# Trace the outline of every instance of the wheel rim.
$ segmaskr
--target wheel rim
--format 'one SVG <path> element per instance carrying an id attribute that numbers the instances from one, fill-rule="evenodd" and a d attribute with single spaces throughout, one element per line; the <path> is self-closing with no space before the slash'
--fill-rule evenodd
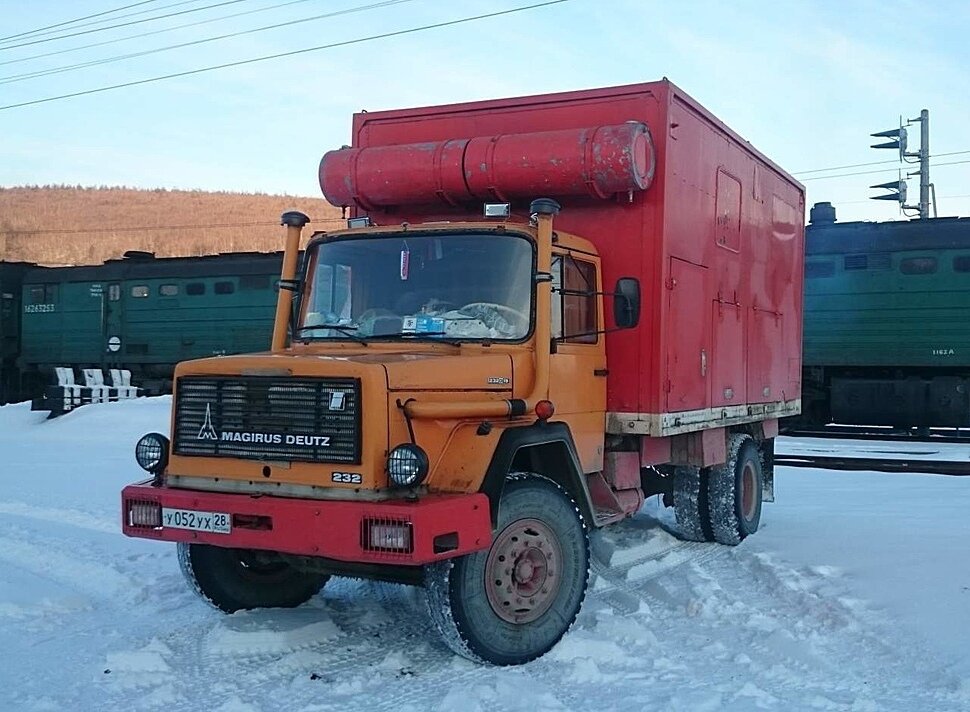
<path id="1" fill-rule="evenodd" d="M 757 479 L 754 467 L 751 462 L 746 462 L 743 470 L 741 479 L 742 491 L 742 515 L 746 521 L 750 521 L 754 518 L 757 502 Z"/>
<path id="2" fill-rule="evenodd" d="M 509 524 L 496 538 L 489 552 L 485 569 L 487 598 L 493 610 L 502 620 L 514 624 L 527 624 L 541 617 L 553 603 L 560 588 L 561 574 L 560 568 L 561 552 L 557 537 L 550 527 L 537 519 L 522 519 Z"/>

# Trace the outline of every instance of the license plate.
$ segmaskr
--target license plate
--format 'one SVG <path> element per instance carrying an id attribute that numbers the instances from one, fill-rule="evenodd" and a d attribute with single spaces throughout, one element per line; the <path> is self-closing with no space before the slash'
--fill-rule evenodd
<path id="1" fill-rule="evenodd" d="M 215 533 L 227 534 L 231 532 L 231 516 L 226 513 L 166 508 L 162 508 L 162 523 L 163 527 L 182 529 Z"/>

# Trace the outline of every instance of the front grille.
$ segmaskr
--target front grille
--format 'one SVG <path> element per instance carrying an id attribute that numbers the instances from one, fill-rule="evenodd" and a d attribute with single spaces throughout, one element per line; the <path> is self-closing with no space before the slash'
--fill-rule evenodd
<path id="1" fill-rule="evenodd" d="M 297 461 L 360 464 L 360 381 L 352 378 L 284 378 L 268 376 L 236 377 L 204 377 L 189 376 L 178 379 L 173 449 L 176 455 L 239 458 L 272 461 Z"/>

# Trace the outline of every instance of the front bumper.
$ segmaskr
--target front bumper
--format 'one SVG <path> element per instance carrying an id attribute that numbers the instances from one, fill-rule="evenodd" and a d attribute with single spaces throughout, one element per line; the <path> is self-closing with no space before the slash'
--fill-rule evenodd
<path id="1" fill-rule="evenodd" d="M 491 544 L 491 525 L 488 499 L 484 494 L 426 495 L 417 500 L 360 501 L 295 499 L 260 495 L 228 494 L 153 486 L 148 481 L 126 486 L 122 493 L 122 529 L 126 536 L 167 541 L 208 544 L 221 547 L 264 550 L 296 555 L 322 557 L 349 562 L 421 565 L 485 549 Z M 225 513 L 231 515 L 231 532 L 224 534 L 134 523 L 135 519 L 145 520 L 145 513 L 156 510 L 161 523 L 161 508 Z M 375 541 L 374 531 L 400 530 L 408 532 L 404 539 Z M 139 510 L 137 518 L 132 512 L 133 507 Z"/>

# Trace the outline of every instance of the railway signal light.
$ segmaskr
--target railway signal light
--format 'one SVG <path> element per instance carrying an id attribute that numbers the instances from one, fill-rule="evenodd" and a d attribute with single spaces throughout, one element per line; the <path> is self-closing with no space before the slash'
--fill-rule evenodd
<path id="1" fill-rule="evenodd" d="M 893 140 L 878 144 L 872 144 L 871 147 L 881 149 L 895 149 L 899 151 L 900 160 L 902 160 L 906 152 L 907 144 L 907 129 L 901 126 L 899 128 L 870 134 L 872 137 L 881 138 L 892 138 Z"/>
<path id="2" fill-rule="evenodd" d="M 879 188 L 894 191 L 886 194 L 875 196 L 871 196 L 871 199 L 878 200 L 889 200 L 898 201 L 901 206 L 905 204 L 907 193 L 907 185 L 905 180 L 900 179 L 898 180 L 870 186 L 870 188 Z"/>

